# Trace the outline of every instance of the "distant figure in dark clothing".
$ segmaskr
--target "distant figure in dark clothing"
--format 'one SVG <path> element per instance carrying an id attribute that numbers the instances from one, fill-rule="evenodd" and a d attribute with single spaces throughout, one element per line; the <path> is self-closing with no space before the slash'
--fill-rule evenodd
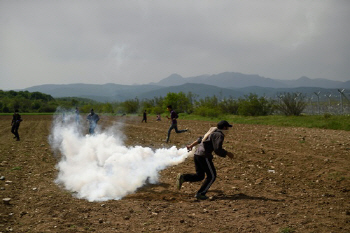
<path id="1" fill-rule="evenodd" d="M 159 113 L 157 116 L 156 122 L 157 121 L 161 121 L 161 117 Z"/>
<path id="2" fill-rule="evenodd" d="M 63 112 L 62 115 L 62 123 L 65 123 L 65 112 Z"/>
<path id="3" fill-rule="evenodd" d="M 172 129 L 175 129 L 176 134 L 177 133 L 181 133 L 189 131 L 187 130 L 189 129 L 182 130 L 178 130 L 177 125 L 177 120 L 178 116 L 176 112 L 173 110 L 171 105 L 169 105 L 168 104 L 167 109 L 170 113 L 170 119 L 167 115 L 167 119 L 171 120 L 171 125 L 168 130 L 168 134 L 167 136 L 166 143 L 168 143 Z"/>
<path id="4" fill-rule="evenodd" d="M 13 118 L 11 123 L 12 129 L 11 127 L 11 131 L 15 136 L 13 137 L 17 139 L 17 141 L 20 141 L 20 137 L 19 136 L 18 131 L 20 124 L 20 123 L 22 120 L 20 115 L 19 114 L 18 110 L 16 108 L 14 115 L 13 113 Z"/>
<path id="5" fill-rule="evenodd" d="M 95 114 L 93 109 L 91 109 L 90 113 L 87 117 L 87 119 L 89 122 L 89 132 L 90 134 L 94 134 L 94 131 L 100 118 L 99 117 L 97 114 Z"/>
<path id="6" fill-rule="evenodd" d="M 75 121 L 78 125 L 80 122 L 80 115 L 78 107 L 76 107 L 75 114 Z"/>
<path id="7" fill-rule="evenodd" d="M 145 109 L 143 113 L 143 118 L 142 123 L 144 120 L 146 124 L 147 122 L 147 113 Z"/>

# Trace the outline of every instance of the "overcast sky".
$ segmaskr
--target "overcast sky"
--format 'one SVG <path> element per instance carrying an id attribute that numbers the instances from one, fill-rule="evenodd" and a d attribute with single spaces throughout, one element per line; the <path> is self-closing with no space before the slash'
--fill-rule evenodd
<path id="1" fill-rule="evenodd" d="M 151 82 L 157 82 L 175 73 L 185 77 L 226 72 L 238 72 L 246 74 L 255 74 L 274 79 L 297 79 L 303 76 L 344 81 L 350 80 L 350 1 L 346 0 L 263 0 L 216 0 L 181 0 L 171 1 L 159 0 L 139 1 L 127 0 L 109 1 L 103 0 L 47 1 L 21 0 L 14 1 L 0 0 L 0 89 L 18 89 L 44 84 L 88 83 L 95 84 L 115 83 L 120 84 L 145 84 Z"/>

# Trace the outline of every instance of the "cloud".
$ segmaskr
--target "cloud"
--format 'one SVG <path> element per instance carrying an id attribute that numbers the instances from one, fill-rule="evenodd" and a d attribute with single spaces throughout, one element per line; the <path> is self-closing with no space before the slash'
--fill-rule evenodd
<path id="1" fill-rule="evenodd" d="M 95 83 L 114 82 L 124 84 L 155 82 L 173 73 L 178 73 L 185 77 L 204 74 L 212 74 L 228 71 L 259 74 L 270 78 L 295 79 L 303 75 L 313 78 L 331 78 L 337 80 L 348 80 L 349 67 L 346 63 L 349 57 L 350 32 L 348 28 L 350 4 L 348 1 L 224 1 L 177 1 L 172 3 L 165 1 L 73 1 L 22 1 L 1 1 L 0 6 L 1 23 L 0 30 L 0 56 L 1 86 L 11 86 L 26 87 L 33 85 L 48 83 L 70 83 L 74 82 Z M 11 84 L 2 80 L 12 80 Z"/>

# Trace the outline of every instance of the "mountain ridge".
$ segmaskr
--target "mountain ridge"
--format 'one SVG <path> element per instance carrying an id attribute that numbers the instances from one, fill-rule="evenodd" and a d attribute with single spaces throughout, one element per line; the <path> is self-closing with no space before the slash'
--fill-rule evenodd
<path id="1" fill-rule="evenodd" d="M 337 93 L 337 89 L 350 88 L 350 80 L 345 82 L 322 79 L 311 79 L 304 76 L 296 80 L 277 80 L 256 75 L 249 75 L 233 72 L 225 72 L 220 74 L 210 75 L 202 75 L 185 78 L 178 74 L 172 74 L 156 83 L 143 84 L 137 85 L 127 85 L 111 83 L 101 84 L 86 84 L 82 83 L 64 84 L 45 84 L 22 89 L 32 92 L 37 91 L 57 97 L 80 97 L 89 98 L 99 101 L 124 101 L 128 99 L 140 98 L 141 99 L 146 98 L 150 99 L 155 97 L 164 96 L 169 92 L 173 92 L 177 93 L 181 91 L 185 93 L 191 92 L 201 98 L 214 95 L 218 96 L 227 97 L 238 98 L 251 93 L 260 94 L 271 97 L 283 92 L 299 92 L 309 94 L 322 90 L 322 92 L 335 95 Z"/>

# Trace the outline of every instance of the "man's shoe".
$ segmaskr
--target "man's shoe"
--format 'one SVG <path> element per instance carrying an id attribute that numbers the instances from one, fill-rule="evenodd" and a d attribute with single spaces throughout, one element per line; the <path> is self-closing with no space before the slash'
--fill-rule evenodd
<path id="1" fill-rule="evenodd" d="M 198 193 L 195 195 L 195 199 L 196 198 L 199 200 L 205 200 L 209 198 L 205 195 L 203 195 Z"/>
<path id="2" fill-rule="evenodd" d="M 176 185 L 177 189 L 180 190 L 184 181 L 184 179 L 183 174 L 179 173 L 177 176 Z"/>

